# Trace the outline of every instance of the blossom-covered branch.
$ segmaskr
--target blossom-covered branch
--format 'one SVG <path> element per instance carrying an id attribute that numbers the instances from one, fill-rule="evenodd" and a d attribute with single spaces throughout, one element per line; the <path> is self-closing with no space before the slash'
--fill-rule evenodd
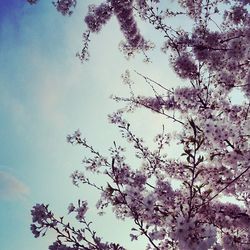
<path id="1" fill-rule="evenodd" d="M 152 96 L 143 96 L 133 90 L 132 74 L 127 70 L 122 77 L 129 89 L 129 96 L 124 97 L 112 96 L 115 101 L 124 103 L 124 106 L 109 116 L 109 121 L 116 126 L 124 140 L 133 151 L 133 155 L 129 154 L 124 146 L 114 142 L 105 156 L 88 143 L 78 130 L 66 138 L 71 145 L 78 145 L 89 151 L 90 156 L 83 159 L 84 171 L 76 170 L 72 175 L 72 180 L 75 185 L 86 184 L 101 193 L 96 205 L 100 215 L 104 213 L 106 208 L 111 206 L 118 219 L 130 219 L 134 224 L 130 236 L 132 241 L 144 237 L 148 243 L 145 249 L 172 250 L 250 250 L 250 155 L 249 134 L 250 126 L 249 113 L 250 79 L 249 65 L 250 21 L 248 0 L 201 0 L 197 1 L 179 0 L 165 8 L 164 1 L 150 0 L 107 0 L 98 5 L 90 5 L 85 20 L 87 31 L 84 35 L 84 49 L 78 55 L 82 61 L 88 58 L 88 46 L 91 34 L 100 32 L 103 26 L 107 25 L 111 17 L 115 16 L 125 40 L 121 46 L 127 56 L 140 52 L 144 53 L 155 46 L 145 38 L 138 28 L 137 17 L 146 22 L 159 32 L 159 36 L 165 41 L 161 49 L 169 59 L 170 66 L 179 78 L 180 83 L 170 89 L 168 84 L 160 83 L 143 73 L 133 72 L 152 89 Z M 103 243 L 86 220 L 87 202 L 79 201 L 77 206 L 70 203 L 69 212 L 76 214 L 76 219 L 83 228 L 76 229 L 63 221 L 55 218 L 46 205 L 38 204 L 32 208 L 33 223 L 31 229 L 35 237 L 45 234 L 49 228 L 55 230 L 58 236 L 57 240 L 49 249 L 70 249 L 125 249 L 116 243 Z M 129 114 L 141 108 L 146 109 L 166 119 L 166 123 L 155 137 L 153 146 L 147 145 L 142 135 L 137 136 L 129 119 Z M 58 11 L 65 15 L 71 15 L 72 8 L 76 7 L 76 1 L 61 0 L 54 3 Z M 93 174 L 103 174 L 103 184 L 95 183 L 88 175 L 88 170 Z M 179 27 L 169 20 L 183 19 L 193 24 L 188 27 Z M 236 105 L 231 97 L 237 87 L 244 98 Z M 231 197 L 241 202 L 222 202 L 223 198 Z M 138 163 L 134 164 L 132 157 L 136 157 Z M 32 4 L 37 1 L 28 1 Z"/>

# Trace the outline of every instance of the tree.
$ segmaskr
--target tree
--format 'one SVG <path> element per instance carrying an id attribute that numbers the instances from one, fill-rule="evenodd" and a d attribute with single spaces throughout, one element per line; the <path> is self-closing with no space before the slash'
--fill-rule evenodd
<path id="1" fill-rule="evenodd" d="M 148 241 L 147 249 L 178 249 L 182 250 L 201 249 L 250 250 L 250 156 L 249 133 L 250 129 L 249 108 L 250 85 L 249 58 L 250 29 L 249 0 L 178 0 L 178 6 L 174 11 L 173 4 L 169 4 L 169 8 L 161 10 L 161 2 L 156 0 L 108 0 L 97 6 L 91 5 L 85 19 L 88 29 L 83 36 L 84 40 L 83 51 L 77 55 L 83 61 L 89 59 L 88 46 L 91 34 L 99 32 L 112 15 L 116 16 L 126 40 L 119 45 L 128 58 L 138 52 L 145 56 L 146 61 L 150 60 L 146 52 L 153 47 L 153 43 L 146 40 L 140 32 L 135 17 L 140 18 L 154 27 L 165 40 L 162 51 L 168 55 L 173 69 L 183 81 L 183 85 L 171 90 L 147 76 L 140 75 L 152 87 L 153 97 L 140 96 L 134 93 L 129 71 L 123 75 L 123 80 L 130 89 L 131 96 L 124 98 L 113 96 L 114 100 L 126 103 L 123 108 L 109 116 L 110 122 L 118 126 L 122 135 L 133 147 L 136 157 L 140 159 L 143 166 L 137 170 L 126 161 L 124 149 L 115 142 L 108 157 L 102 155 L 83 138 L 79 130 L 67 137 L 69 143 L 82 146 L 91 152 L 93 156 L 84 160 L 87 171 L 106 176 L 108 180 L 106 186 L 99 186 L 88 178 L 83 172 L 75 171 L 72 175 L 73 184 L 78 185 L 83 182 L 100 191 L 100 198 L 96 204 L 101 213 L 111 205 L 118 218 L 131 218 L 135 224 L 130 235 L 133 241 L 144 235 Z M 119 244 L 104 242 L 91 227 L 85 216 L 88 206 L 87 201 L 79 200 L 77 204 L 70 204 L 68 208 L 69 213 L 73 213 L 84 228 L 77 228 L 64 221 L 63 217 L 57 219 L 46 204 L 36 204 L 31 211 L 33 219 L 31 229 L 35 237 L 44 236 L 48 229 L 56 230 L 58 237 L 49 250 L 116 249 L 125 249 Z M 134 111 L 141 106 L 173 122 L 177 128 L 173 134 L 165 129 L 155 137 L 156 150 L 151 150 L 145 144 L 143 138 L 138 138 L 133 132 L 132 126 L 125 118 L 125 114 Z M 57 10 L 64 15 L 72 15 L 77 0 L 59 0 L 53 3 Z M 170 19 L 188 18 L 192 21 L 192 29 L 177 28 L 168 24 Z M 246 97 L 242 104 L 232 104 L 231 95 L 236 88 Z M 171 156 L 165 154 L 165 147 L 173 147 L 178 142 L 182 153 Z M 221 195 L 234 197 L 240 203 L 225 203 L 219 199 Z M 173 180 L 179 183 L 178 188 L 174 187 Z M 32 4 L 37 1 L 27 0 Z"/>

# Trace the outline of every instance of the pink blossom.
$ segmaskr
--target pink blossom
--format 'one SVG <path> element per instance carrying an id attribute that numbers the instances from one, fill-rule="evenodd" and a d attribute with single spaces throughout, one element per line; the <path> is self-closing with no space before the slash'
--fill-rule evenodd
<path id="1" fill-rule="evenodd" d="M 250 242 L 250 191 L 250 148 L 249 144 L 250 116 L 249 98 L 250 94 L 249 51 L 250 34 L 247 1 L 206 1 L 178 0 L 176 11 L 170 3 L 166 11 L 158 1 L 125 0 L 109 0 L 97 6 L 91 5 L 85 19 L 88 31 L 84 36 L 84 49 L 88 48 L 89 37 L 90 33 L 98 33 L 114 14 L 125 40 L 121 42 L 121 50 L 130 56 L 140 51 L 148 60 L 147 49 L 152 48 L 153 44 L 148 43 L 141 34 L 138 19 L 145 21 L 161 35 L 164 40 L 163 50 L 179 80 L 176 84 L 168 86 L 171 76 L 164 84 L 137 72 L 138 79 L 146 83 L 152 90 L 152 94 L 144 97 L 136 92 L 133 74 L 126 72 L 122 77 L 124 82 L 129 89 L 129 97 L 112 96 L 113 100 L 124 105 L 108 117 L 110 123 L 118 128 L 124 142 L 115 141 L 104 154 L 88 143 L 79 130 L 67 136 L 67 141 L 73 145 L 79 145 L 89 152 L 82 162 L 84 170 L 76 170 L 71 176 L 74 185 L 85 184 L 99 192 L 100 196 L 96 204 L 99 215 L 104 215 L 107 208 L 111 208 L 117 218 L 122 220 L 129 219 L 134 224 L 130 234 L 131 241 L 144 237 L 149 242 L 145 249 L 170 250 L 224 250 L 235 249 L 248 250 Z M 36 204 L 31 211 L 33 222 L 30 229 L 36 238 L 43 235 L 50 229 L 54 230 L 60 240 L 50 246 L 50 250 L 87 249 L 118 250 L 125 249 L 118 244 L 102 241 L 95 231 L 90 228 L 91 223 L 87 221 L 88 202 L 79 200 L 77 204 L 70 203 L 68 207 L 68 216 L 74 214 L 80 225 L 79 229 L 65 222 L 62 216 L 58 220 L 46 205 Z M 147 109 L 163 119 L 159 120 L 166 122 L 156 134 L 153 141 L 147 144 L 143 134 L 137 135 L 135 127 L 130 121 L 130 114 L 140 108 Z M 75 7 L 72 1 L 58 1 L 56 7 L 64 14 L 70 14 L 70 8 Z M 231 96 L 236 88 L 246 99 L 237 104 L 233 103 Z M 155 119 L 149 123 L 145 120 L 137 120 L 141 126 L 154 126 L 159 121 Z M 189 20 L 188 26 L 177 27 L 174 19 L 179 20 Z M 104 175 L 102 184 L 95 182 L 95 174 Z M 235 202 L 227 203 L 220 198 L 234 198 Z"/>
<path id="2" fill-rule="evenodd" d="M 52 2 L 53 4 L 56 8 L 59 13 L 60 11 L 62 15 L 71 15 L 73 13 L 72 8 L 76 8 L 75 7 L 77 3 L 77 1 L 75 0 L 57 0 L 56 2 Z"/>

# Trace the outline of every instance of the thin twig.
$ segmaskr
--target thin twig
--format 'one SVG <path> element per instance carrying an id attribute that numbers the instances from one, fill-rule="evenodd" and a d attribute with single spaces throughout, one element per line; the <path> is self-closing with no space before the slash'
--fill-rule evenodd
<path id="1" fill-rule="evenodd" d="M 140 73 L 135 70 L 134 71 L 134 72 L 142 77 L 147 81 L 150 81 L 162 88 L 172 94 L 174 94 L 174 92 L 166 88 L 162 85 L 154 80 Z"/>

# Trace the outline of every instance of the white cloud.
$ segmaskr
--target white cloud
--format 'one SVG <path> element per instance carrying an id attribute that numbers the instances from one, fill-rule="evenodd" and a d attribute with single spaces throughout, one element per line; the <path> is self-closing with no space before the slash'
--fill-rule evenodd
<path id="1" fill-rule="evenodd" d="M 14 176 L 4 171 L 1 171 L 0 169 L 0 199 L 9 200 L 20 200 L 24 199 L 28 196 L 29 192 L 29 189 L 24 183 Z"/>

